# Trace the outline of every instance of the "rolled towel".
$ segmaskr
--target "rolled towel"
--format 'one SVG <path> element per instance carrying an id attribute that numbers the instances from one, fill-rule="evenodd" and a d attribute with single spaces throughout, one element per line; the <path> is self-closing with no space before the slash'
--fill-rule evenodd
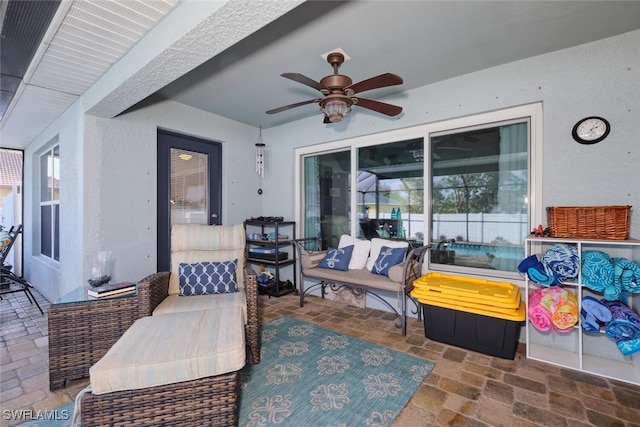
<path id="1" fill-rule="evenodd" d="M 558 285 L 561 283 L 558 279 L 557 275 L 550 269 L 546 269 L 544 265 L 539 261 L 536 255 L 531 255 L 520 262 L 518 269 L 519 272 L 527 275 L 532 282 L 545 286 L 551 286 Z"/>
<path id="2" fill-rule="evenodd" d="M 542 289 L 536 289 L 529 294 L 528 305 L 528 314 L 531 324 L 537 329 L 543 332 L 549 331 L 552 327 L 551 314 L 548 309 L 540 304 L 542 297 Z"/>
<path id="3" fill-rule="evenodd" d="M 611 312 L 612 316 L 612 320 L 606 325 L 605 333 L 616 342 L 617 346 L 624 355 L 630 355 L 640 350 L 640 316 L 626 305 L 618 301 L 604 301 Z"/>
<path id="4" fill-rule="evenodd" d="M 590 296 L 586 296 L 582 298 L 580 317 L 582 329 L 586 332 L 593 333 L 598 333 L 600 330 L 600 326 L 605 324 L 612 320 L 612 315 L 607 305 L 600 301 Z"/>
<path id="5" fill-rule="evenodd" d="M 614 281 L 612 284 L 606 286 L 603 291 L 604 299 L 608 301 L 616 301 L 621 300 L 626 301 L 626 295 L 622 291 L 620 284 Z"/>
<path id="6" fill-rule="evenodd" d="M 545 332 L 552 329 L 559 332 L 569 332 L 578 323 L 579 315 L 579 311 L 577 299 L 574 294 L 560 287 L 553 287 L 536 289 L 529 294 L 528 303 L 528 316 L 531 323 L 538 330 Z"/>
<path id="7" fill-rule="evenodd" d="M 547 268 L 554 272 L 561 283 L 568 279 L 577 277 L 580 267 L 580 263 L 577 249 L 574 245 L 566 244 L 555 244 L 546 251 L 541 260 L 541 263 Z"/>
<path id="8" fill-rule="evenodd" d="M 540 303 L 548 309 L 552 314 L 559 307 L 565 304 L 568 300 L 568 292 L 564 289 L 560 287 L 553 287 L 553 288 L 542 289 L 542 298 Z"/>
<path id="9" fill-rule="evenodd" d="M 611 258 L 611 262 L 614 270 L 614 284 L 619 287 L 624 291 L 635 293 L 640 293 L 640 267 L 634 262 L 625 258 Z"/>
<path id="10" fill-rule="evenodd" d="M 613 285 L 614 273 L 614 269 L 609 256 L 605 252 L 593 250 L 595 251 L 582 251 L 582 283 L 594 291 L 603 292 L 606 287 Z"/>
<path id="11" fill-rule="evenodd" d="M 555 292 L 554 295 L 555 307 L 552 312 L 552 323 L 558 332 L 568 332 L 578 323 L 579 315 L 579 311 L 577 299 L 574 294 L 563 289 L 557 288 L 552 288 L 555 290 L 560 290 L 563 292 Z"/>

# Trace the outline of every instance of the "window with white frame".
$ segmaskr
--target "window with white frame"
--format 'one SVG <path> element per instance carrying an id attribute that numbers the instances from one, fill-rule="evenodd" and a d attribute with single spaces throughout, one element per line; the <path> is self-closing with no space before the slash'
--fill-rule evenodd
<path id="1" fill-rule="evenodd" d="M 40 156 L 40 253 L 44 256 L 59 261 L 60 212 L 60 150 L 59 145 L 54 145 Z"/>
<path id="2" fill-rule="evenodd" d="M 513 278 L 517 276 L 517 266 L 524 256 L 524 239 L 529 234 L 532 224 L 542 223 L 541 190 L 542 126 L 542 103 L 535 103 L 441 122 L 427 126 L 427 144 L 429 163 L 427 170 L 428 205 L 427 225 L 431 243 L 434 247 L 429 260 L 429 269 L 487 276 Z"/>
<path id="3" fill-rule="evenodd" d="M 529 141 L 529 120 L 524 118 L 512 122 L 484 125 L 470 129 L 450 131 L 431 135 L 431 217 L 431 242 L 436 248 L 431 257 L 430 263 L 496 270 L 515 271 L 519 262 L 524 256 L 523 242 L 528 232 L 528 192 L 529 176 L 528 163 Z"/>
<path id="4" fill-rule="evenodd" d="M 517 264 L 524 256 L 524 240 L 533 225 L 542 222 L 540 186 L 542 149 L 542 103 L 535 103 L 405 129 L 296 149 L 299 168 L 296 179 L 300 194 L 298 218 L 304 237 L 323 237 L 323 247 L 337 243 L 340 234 L 348 230 L 355 236 L 362 238 L 381 237 L 406 239 L 415 245 L 432 244 L 444 254 L 438 257 L 431 251 L 428 269 L 502 277 L 517 277 Z M 343 226 L 336 227 L 336 215 L 340 215 Z"/>

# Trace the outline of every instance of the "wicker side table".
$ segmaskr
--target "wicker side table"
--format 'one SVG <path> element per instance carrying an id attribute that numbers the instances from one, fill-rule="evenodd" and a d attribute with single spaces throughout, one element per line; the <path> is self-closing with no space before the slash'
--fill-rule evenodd
<path id="1" fill-rule="evenodd" d="M 101 358 L 139 316 L 138 299 L 137 293 L 132 293 L 121 296 L 100 299 L 88 298 L 87 287 L 80 287 L 70 293 L 55 301 L 50 305 L 48 319 L 49 347 L 49 375 L 51 391 L 65 387 L 67 381 L 89 377 L 89 368 Z"/>

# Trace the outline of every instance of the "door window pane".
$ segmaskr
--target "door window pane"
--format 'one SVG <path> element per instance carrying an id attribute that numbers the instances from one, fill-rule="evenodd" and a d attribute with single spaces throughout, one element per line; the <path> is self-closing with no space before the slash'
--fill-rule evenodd
<path id="1" fill-rule="evenodd" d="M 433 244 L 448 240 L 444 249 L 454 252 L 440 260 L 432 259 L 432 263 L 454 264 L 460 266 L 509 271 L 515 271 L 518 263 L 524 256 L 523 241 L 527 233 L 528 197 L 528 155 L 529 135 L 528 122 L 522 122 L 438 135 L 431 138 L 432 196 L 431 238 Z"/>
<path id="2" fill-rule="evenodd" d="M 170 194 L 171 214 L 171 224 L 184 224 L 188 223 L 199 224 L 208 224 L 207 185 L 208 185 L 207 154 L 179 149 L 171 148 L 170 152 L 171 174 Z"/>

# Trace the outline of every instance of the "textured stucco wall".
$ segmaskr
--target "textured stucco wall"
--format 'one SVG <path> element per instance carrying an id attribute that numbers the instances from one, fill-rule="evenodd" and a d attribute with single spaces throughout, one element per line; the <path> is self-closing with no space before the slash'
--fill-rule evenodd
<path id="1" fill-rule="evenodd" d="M 293 148 L 373 134 L 378 141 L 381 133 L 389 132 L 389 142 L 395 140 L 391 131 L 499 109 L 543 101 L 542 206 L 628 204 L 634 206 L 632 221 L 632 237 L 640 238 L 640 182 L 636 170 L 640 160 L 639 135 L 636 128 L 640 114 L 640 30 L 620 36 L 512 63 L 448 80 L 402 93 L 383 101 L 404 106 L 402 116 L 388 118 L 359 109 L 346 120 L 336 125 L 323 125 L 320 116 L 265 130 L 263 134 L 270 157 L 280 160 L 268 163 L 265 193 L 271 202 L 264 205 L 265 215 L 295 216 L 293 179 L 294 159 Z M 610 120 L 612 131 L 606 140 L 596 145 L 579 145 L 571 137 L 572 126 L 580 119 L 592 115 L 598 115 Z"/>
<path id="2" fill-rule="evenodd" d="M 74 105 L 59 118 L 26 149 L 24 157 L 25 164 L 24 207 L 24 275 L 48 300 L 53 300 L 82 283 L 83 255 L 83 234 L 84 224 L 82 220 L 84 187 L 82 174 L 83 166 L 83 117 L 79 105 Z M 60 181 L 64 183 L 60 196 L 61 215 L 60 220 L 61 237 L 60 254 L 60 264 L 39 255 L 39 237 L 38 220 L 40 190 L 39 183 L 39 160 L 42 153 L 53 142 L 60 145 L 60 156 L 65 165 L 61 169 Z"/>

